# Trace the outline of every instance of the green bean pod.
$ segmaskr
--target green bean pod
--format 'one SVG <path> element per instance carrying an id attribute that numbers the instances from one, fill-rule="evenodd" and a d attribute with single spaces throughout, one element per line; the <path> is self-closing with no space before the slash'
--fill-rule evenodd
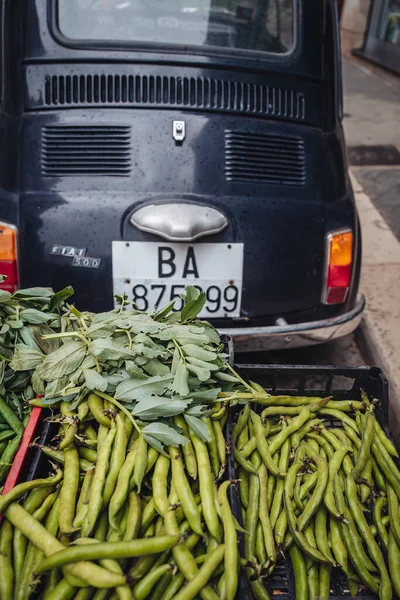
<path id="1" fill-rule="evenodd" d="M 76 530 L 73 525 L 79 481 L 79 456 L 75 447 L 71 442 L 64 450 L 64 477 L 61 488 L 60 495 L 59 520 L 59 526 L 62 533 L 67 534 L 73 533 Z"/>
<path id="2" fill-rule="evenodd" d="M 143 435 L 140 435 L 138 441 L 137 451 L 133 474 L 134 482 L 137 487 L 139 493 L 140 493 L 142 482 L 146 472 L 148 459 L 148 445 L 146 440 Z"/>
<path id="3" fill-rule="evenodd" d="M 199 486 L 203 509 L 203 514 L 209 531 L 215 539 L 219 539 L 219 521 L 217 512 L 215 508 L 214 499 L 214 491 L 215 487 L 207 445 L 194 434 L 190 431 L 190 436 L 195 450 L 198 467 Z"/>
<path id="4" fill-rule="evenodd" d="M 374 434 L 374 426 L 375 418 L 373 413 L 368 411 L 365 419 L 363 424 L 362 437 L 362 441 L 357 460 L 354 468 L 352 474 L 353 477 L 356 481 L 360 478 L 361 474 L 365 467 L 370 456 L 372 443 Z"/>
<path id="5" fill-rule="evenodd" d="M 390 523 L 390 527 L 393 534 L 396 540 L 396 542 L 400 547 L 400 524 L 399 503 L 398 499 L 392 487 L 388 483 L 387 488 L 387 495 L 389 511 Z"/>
<path id="6" fill-rule="evenodd" d="M 116 426 L 116 433 L 114 443 L 110 460 L 110 464 L 104 487 L 103 496 L 103 507 L 108 506 L 110 500 L 114 492 L 120 471 L 125 461 L 127 444 L 128 442 L 125 424 L 125 422 L 121 415 L 117 413 L 115 418 Z"/>
<path id="7" fill-rule="evenodd" d="M 142 503 L 139 495 L 132 491 L 129 495 L 129 505 L 127 521 L 126 529 L 123 538 L 124 541 L 130 541 L 137 538 L 139 535 L 141 526 L 142 518 Z"/>
<path id="8" fill-rule="evenodd" d="M 128 495 L 129 486 L 129 482 L 134 469 L 135 462 L 138 443 L 137 439 L 129 452 L 121 469 L 118 478 L 115 490 L 112 497 L 111 497 L 108 509 L 108 514 L 110 526 L 119 532 L 119 526 L 117 522 L 117 515 L 121 509 Z"/>
<path id="9" fill-rule="evenodd" d="M 212 576 L 223 559 L 225 551 L 225 546 L 221 544 L 205 562 L 201 567 L 198 572 L 175 596 L 175 600 L 193 600 L 202 590 Z"/>
<path id="10" fill-rule="evenodd" d="M 183 416 L 179 415 L 174 418 L 174 423 L 184 431 L 184 434 L 188 441 L 189 442 L 182 447 L 183 454 L 186 470 L 190 477 L 196 481 L 198 472 L 197 463 L 193 446 L 192 442 L 190 440 L 189 428 Z"/>
<path id="11" fill-rule="evenodd" d="M 233 428 L 233 432 L 232 436 L 233 438 L 233 442 L 236 446 L 236 443 L 240 434 L 247 425 L 250 413 L 250 405 L 246 404 L 242 410 Z"/>
<path id="12" fill-rule="evenodd" d="M 388 551 L 388 534 L 382 520 L 382 512 L 383 508 L 387 505 L 387 499 L 385 496 L 381 496 L 374 501 L 373 515 L 374 521 L 381 543 L 386 552 Z M 397 498 L 394 494 L 394 496 L 397 501 Z M 390 528 L 393 528 L 392 524 Z"/>
<path id="13" fill-rule="evenodd" d="M 270 565 L 269 572 L 271 574 L 274 568 L 276 561 L 276 550 L 273 532 L 273 527 L 268 508 L 267 493 L 267 482 L 268 474 L 265 465 L 261 465 L 259 469 L 260 492 L 259 503 L 259 517 L 262 528 L 267 556 Z"/>
<path id="14" fill-rule="evenodd" d="M 12 503 L 5 511 L 5 516 L 14 526 L 19 528 L 32 543 L 47 556 L 65 551 L 64 545 L 52 535 L 37 521 L 18 504 Z M 85 561 L 65 566 L 64 571 L 72 576 L 84 581 L 89 585 L 96 587 L 112 588 L 125 584 L 125 577 L 110 573 L 94 564 Z"/>
<path id="15" fill-rule="evenodd" d="M 385 562 L 380 549 L 376 542 L 368 524 L 365 518 L 364 514 L 357 501 L 357 489 L 354 479 L 351 474 L 346 477 L 346 494 L 348 498 L 351 512 L 355 522 L 368 548 L 371 558 L 373 559 L 379 570 L 380 576 L 380 587 L 379 592 L 381 600 L 392 598 L 392 592 L 390 580 L 386 567 Z"/>
<path id="16" fill-rule="evenodd" d="M 293 571 L 295 579 L 295 590 L 296 600 L 308 600 L 309 596 L 308 589 L 309 591 L 308 585 L 306 565 L 305 563 L 304 556 L 300 549 L 296 546 L 292 546 L 289 551 L 289 555 L 292 563 Z"/>
<path id="17" fill-rule="evenodd" d="M 186 477 L 181 454 L 178 448 L 169 447 L 172 469 L 172 480 L 186 517 L 193 531 L 199 535 L 203 535 L 201 521 L 199 510 L 188 481 Z"/>
<path id="18" fill-rule="evenodd" d="M 279 467 L 272 458 L 269 447 L 264 435 L 264 430 L 261 419 L 254 411 L 251 411 L 251 421 L 253 425 L 257 444 L 257 448 L 265 465 L 270 473 L 277 477 L 283 477 L 287 474 L 279 471 Z"/>
<path id="19" fill-rule="evenodd" d="M 316 549 L 308 543 L 303 533 L 299 530 L 297 521 L 292 504 L 294 484 L 298 472 L 302 465 L 299 463 L 294 463 L 289 469 L 285 484 L 285 508 L 287 513 L 289 528 L 292 535 L 296 543 L 304 553 L 308 555 L 313 560 L 317 562 L 330 562 L 328 558 L 322 555 L 320 551 Z"/>
<path id="20" fill-rule="evenodd" d="M 95 420 L 101 425 L 109 429 L 111 428 L 112 423 L 110 418 L 105 415 L 104 410 L 103 400 L 95 393 L 90 393 L 88 400 L 88 405 L 91 413 Z"/>
<path id="21" fill-rule="evenodd" d="M 331 565 L 325 565 L 321 564 L 319 567 L 319 600 L 330 600 L 331 579 L 331 575 L 332 569 Z"/>
<path id="22" fill-rule="evenodd" d="M 258 475 L 250 475 L 249 501 L 249 505 L 246 511 L 245 522 L 245 527 L 246 533 L 244 537 L 244 546 L 245 558 L 250 561 L 255 557 L 256 537 L 256 530 L 259 514 L 260 481 Z M 254 453 L 252 459 L 252 463 L 256 471 L 257 471 L 261 464 L 261 460 L 258 453 Z M 251 570 L 248 570 L 249 575 L 251 575 Z"/>
<path id="23" fill-rule="evenodd" d="M 328 465 L 325 459 L 318 455 L 314 455 L 313 459 L 317 466 L 318 479 L 312 495 L 298 519 L 297 525 L 301 532 L 306 528 L 317 511 L 324 497 L 329 475 Z"/>
<path id="24" fill-rule="evenodd" d="M 4 521 L 0 530 L 0 598 L 7 600 L 13 597 L 14 580 L 13 559 L 12 545 L 13 535 L 13 525 L 8 521 Z"/>
<path id="25" fill-rule="evenodd" d="M 238 565 L 239 557 L 236 530 L 234 521 L 227 495 L 227 490 L 231 483 L 228 481 L 222 484 L 218 491 L 218 500 L 220 504 L 224 531 L 225 552 L 224 559 L 225 573 L 229 575 L 225 582 L 225 586 L 226 600 L 234 600 L 237 592 L 238 584 Z"/>
<path id="26" fill-rule="evenodd" d="M 116 433 L 116 429 L 112 427 L 109 431 L 103 445 L 99 447 L 99 453 L 94 476 L 93 476 L 91 492 L 88 507 L 88 512 L 82 527 L 81 533 L 82 537 L 89 537 L 95 526 L 100 513 L 103 501 L 103 492 L 110 456 Z"/>
<path id="27" fill-rule="evenodd" d="M 272 503 L 270 510 L 270 520 L 272 528 L 274 527 L 283 507 L 283 502 L 284 488 L 285 484 L 284 479 L 280 478 L 275 480 L 276 481 Z M 290 449 L 290 440 L 288 437 L 282 446 L 279 458 L 278 467 L 278 472 L 286 474 L 289 463 Z"/>
<path id="28" fill-rule="evenodd" d="M 396 596 L 400 598 L 400 548 L 396 541 L 396 540 L 391 529 L 389 533 L 388 544 L 388 557 L 389 569 L 392 583 Z"/>

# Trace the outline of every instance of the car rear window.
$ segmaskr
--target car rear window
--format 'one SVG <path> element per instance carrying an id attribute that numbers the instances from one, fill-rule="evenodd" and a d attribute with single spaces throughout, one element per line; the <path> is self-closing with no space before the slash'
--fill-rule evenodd
<path id="1" fill-rule="evenodd" d="M 106 46 L 112 43 L 147 46 L 179 47 L 187 52 L 191 48 L 206 52 L 215 49 L 226 49 L 232 51 L 250 51 L 271 54 L 288 54 L 294 49 L 294 0 L 57 0 L 57 20 L 60 33 L 71 40 L 102 43 Z"/>

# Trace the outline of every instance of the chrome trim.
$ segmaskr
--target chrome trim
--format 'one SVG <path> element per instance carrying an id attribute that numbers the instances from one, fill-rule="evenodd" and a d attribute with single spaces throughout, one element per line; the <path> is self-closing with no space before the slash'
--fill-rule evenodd
<path id="1" fill-rule="evenodd" d="M 192 242 L 202 237 L 219 233 L 228 226 L 228 220 L 226 216 L 215 208 L 195 203 L 172 202 L 171 203 L 144 205 L 133 213 L 130 219 L 130 223 L 139 230 L 159 236 L 171 242 Z"/>
<path id="2" fill-rule="evenodd" d="M 323 290 L 321 300 L 322 304 L 332 306 L 335 304 L 327 304 L 328 290 L 327 283 L 328 277 L 330 246 L 330 242 L 333 237 L 339 235 L 347 233 L 351 233 L 353 236 L 352 263 L 354 259 L 354 231 L 350 228 L 339 228 L 341 229 L 334 230 L 328 233 L 325 238 L 325 257 L 323 273 Z M 346 301 L 349 291 L 348 287 L 344 302 Z"/>
<path id="3" fill-rule="evenodd" d="M 277 326 L 219 329 L 220 334 L 232 336 L 236 352 L 247 352 L 267 350 L 277 350 L 302 347 L 325 343 L 352 333 L 360 324 L 365 306 L 365 298 L 363 295 L 352 310 L 344 314 L 323 320 L 282 326 Z"/>

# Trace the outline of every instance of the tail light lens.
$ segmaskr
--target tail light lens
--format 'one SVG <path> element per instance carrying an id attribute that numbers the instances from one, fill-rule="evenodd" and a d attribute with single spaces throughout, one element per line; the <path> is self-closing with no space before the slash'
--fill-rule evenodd
<path id="1" fill-rule="evenodd" d="M 18 289 L 19 285 L 18 256 L 18 232 L 17 228 L 9 224 L 0 222 L 0 274 L 8 277 L 0 286 L 1 288 L 12 293 Z"/>
<path id="2" fill-rule="evenodd" d="M 328 305 L 344 303 L 348 294 L 351 280 L 351 276 L 353 257 L 353 234 L 351 230 L 342 230 L 337 232 L 333 232 L 327 236 L 327 253 L 324 288 L 322 302 Z"/>

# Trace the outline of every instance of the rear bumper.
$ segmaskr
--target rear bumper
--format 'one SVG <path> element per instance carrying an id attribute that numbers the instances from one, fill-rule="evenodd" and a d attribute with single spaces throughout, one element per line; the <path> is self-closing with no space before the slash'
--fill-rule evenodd
<path id="1" fill-rule="evenodd" d="M 325 320 L 288 325 L 278 326 L 219 329 L 220 333 L 231 336 L 234 342 L 235 352 L 247 352 L 269 350 L 276 350 L 309 346 L 328 342 L 352 333 L 360 324 L 365 306 L 365 299 L 363 295 L 352 310 L 337 317 L 331 318 Z"/>

